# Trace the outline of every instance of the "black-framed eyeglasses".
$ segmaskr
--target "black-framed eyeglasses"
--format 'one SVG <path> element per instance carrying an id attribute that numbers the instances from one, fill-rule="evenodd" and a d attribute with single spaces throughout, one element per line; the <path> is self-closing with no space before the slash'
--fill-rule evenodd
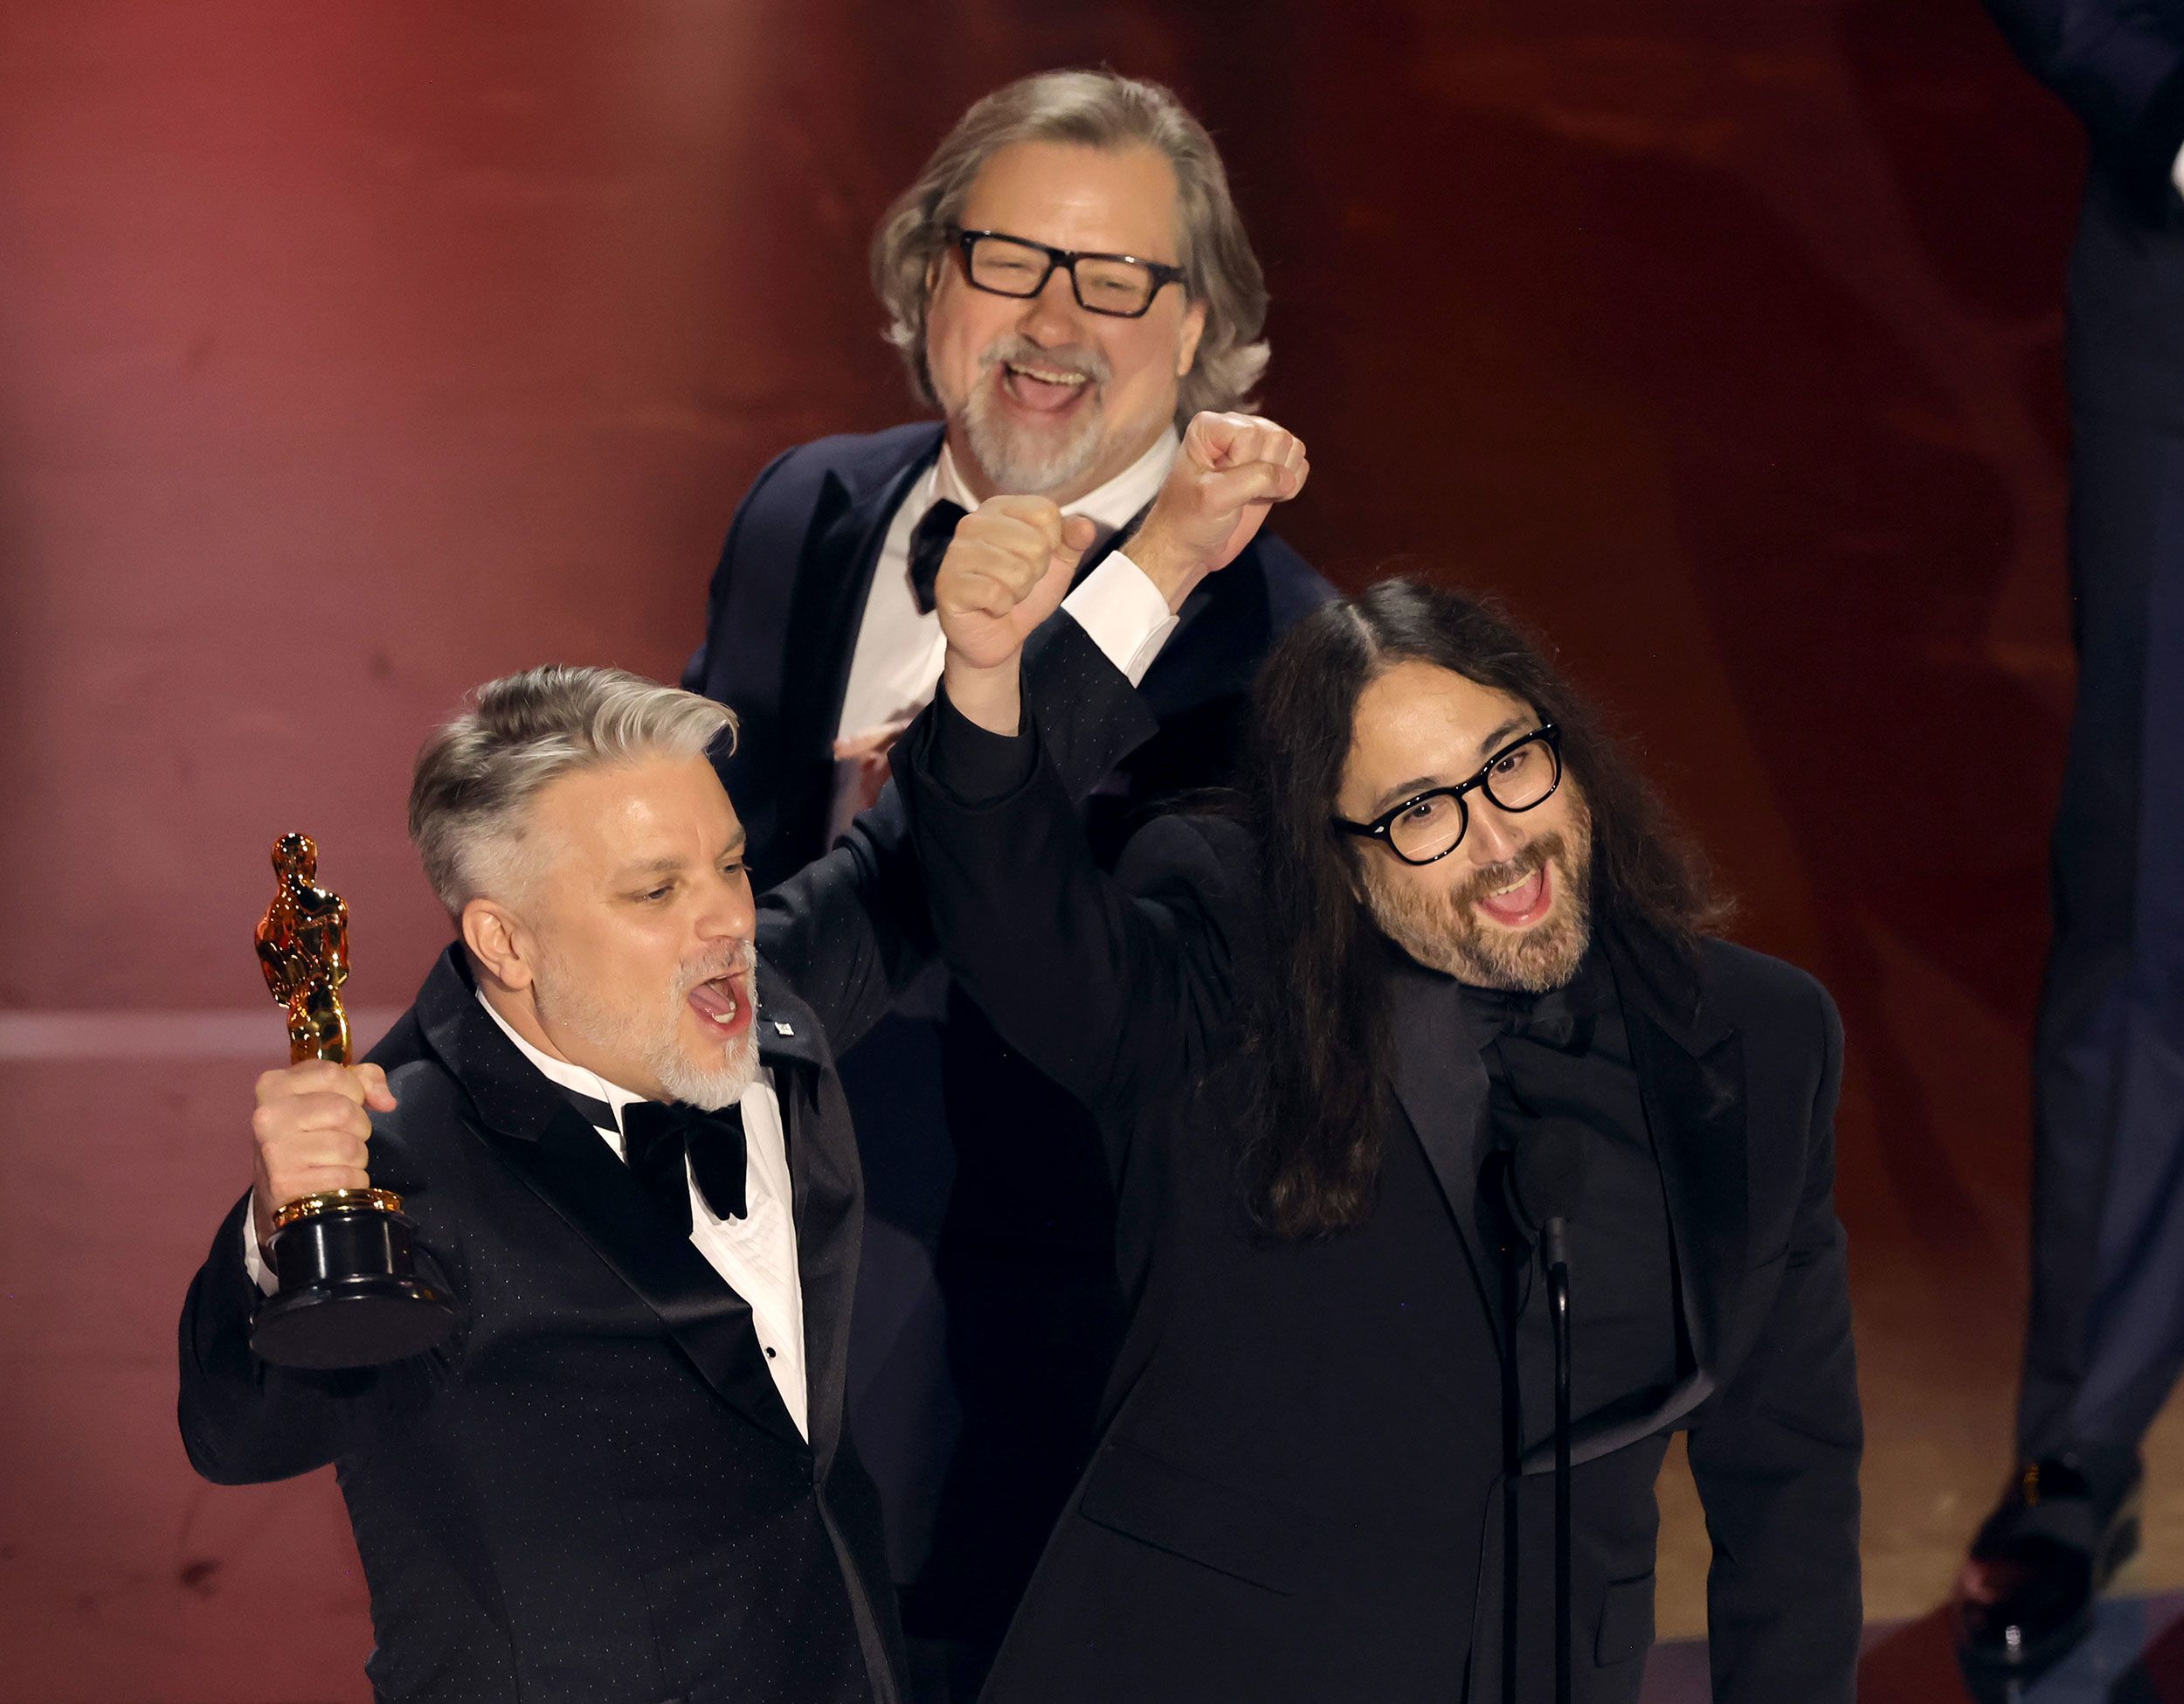
<path id="1" fill-rule="evenodd" d="M 1143 317 L 1162 287 L 1186 278 L 1185 268 L 1123 254 L 1067 251 L 999 232 L 950 227 L 948 234 L 960 253 L 966 279 L 975 288 L 1009 297 L 1028 299 L 1040 294 L 1056 267 L 1068 271 L 1075 301 L 1087 311 L 1118 317 Z"/>
<path id="2" fill-rule="evenodd" d="M 1455 786 L 1428 790 L 1399 803 L 1369 823 L 1358 823 L 1338 816 L 1330 819 L 1333 827 L 1351 835 L 1383 841 L 1396 856 L 1411 864 L 1428 864 L 1456 849 L 1469 826 L 1466 794 L 1479 790 L 1502 811 L 1517 814 L 1538 807 L 1556 792 L 1562 776 L 1559 728 L 1550 722 L 1493 752 L 1475 775 Z"/>

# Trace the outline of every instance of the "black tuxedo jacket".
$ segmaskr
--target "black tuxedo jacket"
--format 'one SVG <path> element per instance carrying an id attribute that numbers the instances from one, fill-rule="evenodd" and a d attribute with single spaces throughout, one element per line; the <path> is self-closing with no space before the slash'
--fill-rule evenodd
<path id="1" fill-rule="evenodd" d="M 860 1188 L 854 1140 L 827 1051 L 827 1032 L 854 1033 L 853 1014 L 817 1011 L 793 994 L 771 963 L 760 964 L 760 1049 L 779 1095 L 792 1170 L 810 1382 L 808 1445 L 779 1398 L 742 1299 L 663 1218 L 649 1195 L 558 1089 L 533 1069 L 478 1004 L 460 947 L 451 947 L 379 1049 L 398 1109 L 374 1118 L 373 1181 L 397 1190 L 464 1313 L 458 1335 L 431 1354 L 371 1373 L 312 1375 L 257 1362 L 246 1343 L 258 1293 L 240 1258 L 247 1197 L 222 1223 L 183 1315 L 181 1428 L 197 1471 L 223 1484 L 277 1479 L 335 1463 L 370 1590 L 376 1645 L 366 1670 L 383 1699 L 859 1700 L 896 1697 L 894 1617 L 873 1491 L 840 1428 L 848 1300 L 855 1269 Z"/>
<path id="2" fill-rule="evenodd" d="M 1164 818 L 1139 836 L 1114 878 L 1096 869 L 1047 765 L 997 797 L 964 799 L 945 783 L 978 734 L 943 703 L 917 725 L 896 757 L 948 960 L 1006 1038 L 1100 1112 L 1120 1199 L 1121 1257 L 1133 1311 L 1103 1410 L 1103 1437 L 1040 1561 L 985 1695 L 994 1701 L 1499 1698 L 1505 1659 L 1519 1700 L 1552 1696 L 1552 1487 L 1538 1462 L 1503 1476 L 1499 1257 L 1478 1232 L 1476 1183 L 1488 1148 L 1488 1082 L 1442 980 L 1413 967 L 1396 981 L 1397 1075 L 1377 1206 L 1363 1230 L 1307 1243 L 1269 1241 L 1248 1226 L 1236 1180 L 1248 1065 L 1238 1063 L 1238 997 L 1270 974 L 1261 942 L 1254 844 L 1243 828 L 1214 819 Z M 1653 1631 L 1654 1482 L 1670 1430 L 1684 1430 L 1715 1547 L 1709 1594 L 1715 1697 L 1726 1704 L 1849 1700 L 1860 1627 L 1856 1476 L 1861 1444 L 1842 1231 L 1830 1201 L 1841 1031 L 1825 992 L 1790 966 L 1721 943 L 1706 943 L 1695 973 L 1611 937 L 1612 961 L 1663 1178 L 1681 1284 L 1685 1376 L 1657 1411 L 1579 1436 L 1574 1478 L 1577 1696 L 1591 1704 L 1635 1700 Z M 1504 1542 L 1516 1534 L 1517 1603 L 1503 1603 Z"/>
<path id="3" fill-rule="evenodd" d="M 736 511 L 709 590 L 705 639 L 687 664 L 681 684 L 734 707 L 743 732 L 721 772 L 750 834 L 754 870 L 763 887 L 796 870 L 822 853 L 833 786 L 832 747 L 858 631 L 888 524 L 906 492 L 938 457 L 944 428 L 928 421 L 867 435 L 827 437 L 789 450 L 766 467 Z M 1333 592 L 1291 549 L 1263 531 L 1237 559 L 1195 592 L 1141 688 L 1161 726 L 1102 789 L 1098 816 L 1118 826 L 1131 802 L 1220 779 L 1249 682 L 1271 641 Z M 1080 565 L 1081 579 L 1117 541 L 1113 539 Z"/>
<path id="4" fill-rule="evenodd" d="M 779 1398 L 743 1300 L 666 1220 L 633 1174 L 479 1007 L 461 951 L 451 947 L 373 1058 L 387 1069 L 397 1110 L 374 1119 L 373 1179 L 397 1191 L 463 1314 L 457 1335 L 432 1354 L 384 1369 L 322 1375 L 267 1366 L 249 1353 L 247 1326 L 260 1298 L 241 1258 L 247 1196 L 224 1221 L 187 1297 L 181 1324 L 180 1427 L 193 1465 L 220 1484 L 266 1481 L 335 1465 L 368 1576 L 377 1645 L 366 1667 L 379 1696 L 391 1700 L 774 1701 L 801 1704 L 901 1698 L 899 1641 L 874 1492 L 843 1429 L 847 1333 L 861 1241 L 864 1186 L 833 1049 L 854 1044 L 930 955 L 922 895 L 898 800 L 890 790 L 828 856 L 760 901 L 757 1039 L 782 1108 L 793 1187 L 809 1389 L 807 1444 Z M 1137 735 L 1127 712 L 1102 719 L 1082 682 L 1106 661 L 1066 615 L 1040 635 L 1032 670 L 1081 796 Z"/>
<path id="5" fill-rule="evenodd" d="M 1083 1111 L 999 1041 L 970 1002 L 928 987 L 916 1003 L 942 1020 L 890 1022 L 844 1069 L 865 1145 L 872 1214 L 898 1233 L 867 1273 L 868 1312 L 854 1344 L 860 1427 L 881 1479 L 910 1632 L 991 1644 L 999 1635 L 1090 1443 L 1092 1414 L 1119 1336 L 1120 1307 L 1112 1263 L 1114 1200 Z M 768 466 L 737 509 L 710 588 L 706 638 L 684 672 L 683 685 L 733 705 L 743 733 L 722 773 L 752 835 L 753 864 L 763 881 L 795 869 L 822 850 L 833 783 L 831 744 L 876 561 L 898 503 L 939 455 L 943 428 L 933 422 L 805 444 Z M 1095 846 L 1111 861 L 1147 800 L 1225 780 L 1249 681 L 1273 640 L 1333 592 L 1292 550 L 1266 533 L 1194 593 L 1142 685 L 1153 724 L 1084 807 Z M 923 1319 L 931 1284 L 945 1309 L 946 1329 L 892 1333 L 896 1318 Z M 923 1250 L 931 1278 L 903 1249 Z"/>

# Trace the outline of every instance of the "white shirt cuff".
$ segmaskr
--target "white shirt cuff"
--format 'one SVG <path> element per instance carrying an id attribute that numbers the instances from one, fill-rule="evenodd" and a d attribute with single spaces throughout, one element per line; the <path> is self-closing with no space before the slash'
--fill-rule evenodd
<path id="1" fill-rule="evenodd" d="M 244 1217 L 241 1230 L 244 1250 L 244 1264 L 246 1273 L 263 1293 L 271 1296 L 277 1290 L 277 1279 L 265 1262 L 259 1251 L 254 1229 L 255 1216 L 255 1198 L 254 1192 Z"/>
<path id="2" fill-rule="evenodd" d="M 1178 623 L 1165 599 L 1145 574 L 1120 550 L 1110 553 L 1064 600 L 1062 606 L 1136 688 Z"/>

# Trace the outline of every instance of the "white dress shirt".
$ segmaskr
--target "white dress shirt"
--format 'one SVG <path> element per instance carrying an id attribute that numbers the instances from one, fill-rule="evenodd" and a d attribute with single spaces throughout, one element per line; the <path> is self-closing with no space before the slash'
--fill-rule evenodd
<path id="1" fill-rule="evenodd" d="M 715 1216 L 685 1166 L 692 1216 L 691 1242 L 721 1277 L 750 1306 L 753 1326 L 784 1404 L 808 1440 L 805 1344 L 791 1181 L 780 1109 L 770 1072 L 763 1070 L 738 1102 L 746 1142 L 746 1213 L 740 1217 Z M 619 1158 L 627 1160 L 619 1124 L 624 1106 L 644 1098 L 584 1068 L 541 1052 L 518 1034 L 480 994 L 479 1002 L 529 1062 L 549 1080 L 611 1107 L 618 1127 L 598 1132 Z"/>
<path id="2" fill-rule="evenodd" d="M 721 1277 L 750 1306 L 754 1328 L 784 1403 L 808 1439 L 805 1347 L 791 1183 L 780 1109 L 769 1073 L 763 1072 L 739 1102 L 747 1143 L 746 1214 L 741 1218 L 718 1218 L 691 1180 L 692 1241 Z M 1112 552 L 1061 606 L 1135 686 L 1178 623 L 1165 598 L 1124 552 Z M 533 1047 L 479 994 L 479 1003 L 520 1051 L 548 1079 L 612 1108 L 617 1127 L 598 1132 L 619 1158 L 626 1158 L 619 1123 L 623 1106 L 645 1098 Z M 273 1294 L 277 1284 L 258 1249 L 253 1215 L 245 1213 L 242 1230 L 245 1271 L 263 1292 Z"/>
<path id="3" fill-rule="evenodd" d="M 934 466 L 913 482 L 888 524 L 860 621 L 835 738 L 852 737 L 913 716 L 931 700 L 946 650 L 936 613 L 919 612 L 909 574 L 911 535 L 935 502 L 945 498 L 971 511 L 979 505 L 957 469 L 950 448 L 944 444 Z M 1102 540 L 1124 526 L 1159 493 L 1180 442 L 1171 427 L 1129 468 L 1063 509 L 1064 516 L 1083 516 L 1095 522 Z M 837 764 L 827 844 L 847 828 L 856 805 L 856 768 L 853 763 Z"/>
<path id="4" fill-rule="evenodd" d="M 691 1180 L 692 1242 L 718 1274 L 750 1307 L 754 1329 L 784 1403 L 808 1440 L 808 1396 L 803 1315 L 791 1179 L 780 1109 L 769 1073 L 763 1071 L 739 1102 L 747 1148 L 746 1215 L 724 1219 L 715 1215 Z M 478 1002 L 529 1063 L 550 1081 L 612 1108 L 616 1127 L 594 1126 L 619 1159 L 626 1159 L 619 1122 L 623 1107 L 645 1098 L 571 1063 L 545 1054 L 521 1036 L 480 993 Z M 263 1292 L 273 1293 L 276 1282 L 262 1259 L 252 1225 L 245 1222 L 245 1267 Z"/>

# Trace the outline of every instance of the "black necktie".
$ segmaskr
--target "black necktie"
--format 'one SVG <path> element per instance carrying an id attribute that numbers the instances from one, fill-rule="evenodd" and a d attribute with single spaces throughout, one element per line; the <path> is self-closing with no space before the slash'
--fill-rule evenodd
<path id="1" fill-rule="evenodd" d="M 694 1178 L 708 1208 L 719 1217 L 743 1217 L 746 1212 L 746 1142 L 739 1105 L 709 1112 L 681 1103 L 638 1101 L 623 1108 L 622 1126 L 627 1162 L 673 1223 L 687 1236 L 693 1227 L 688 1180 Z"/>
<path id="2" fill-rule="evenodd" d="M 957 527 L 967 512 L 961 505 L 943 498 L 936 502 L 916 525 L 911 537 L 909 556 L 909 575 L 917 607 L 921 613 L 930 613 L 936 608 L 935 588 L 940 566 Z"/>

